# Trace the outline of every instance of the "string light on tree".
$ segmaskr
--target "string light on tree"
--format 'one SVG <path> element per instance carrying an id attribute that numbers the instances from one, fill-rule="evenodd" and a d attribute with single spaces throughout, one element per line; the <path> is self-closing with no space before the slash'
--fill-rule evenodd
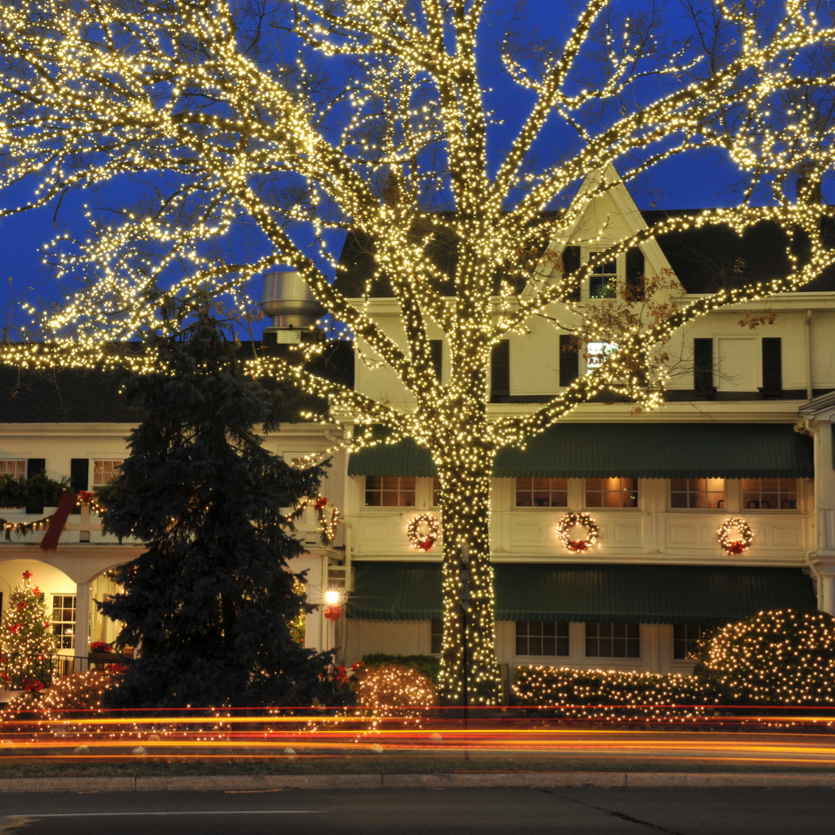
<path id="1" fill-rule="evenodd" d="M 310 419 L 363 430 L 341 444 L 350 451 L 409 438 L 431 452 L 441 484 L 444 626 L 440 691 L 443 702 L 459 703 L 466 674 L 472 704 L 493 704 L 499 699 L 499 671 L 494 650 L 494 595 L 490 545 L 490 480 L 497 451 L 526 442 L 605 390 L 625 396 L 641 411 L 659 406 L 669 375 L 667 346 L 672 336 L 710 312 L 801 288 L 835 261 L 822 232 L 834 209 L 818 195 L 833 166 L 829 138 L 808 102 L 832 87 L 831 77 L 806 71 L 803 56 L 835 35 L 810 0 L 789 0 L 772 14 L 722 1 L 711 6 L 717 27 L 732 34 L 719 62 L 699 55 L 699 38 L 669 52 L 633 18 L 615 26 L 606 0 L 587 0 L 564 43 L 523 55 L 498 47 L 503 66 L 530 103 L 511 142 L 494 135 L 502 116 L 487 112 L 483 37 L 503 29 L 490 3 L 457 4 L 453 14 L 437 2 L 298 0 L 290 27 L 280 18 L 288 4 L 276 4 L 274 26 L 246 19 L 247 9 L 219 0 L 200 5 L 136 6 L 89 0 L 82 12 L 59 0 L 0 6 L 0 47 L 12 66 L 0 104 L 0 138 L 5 156 L 0 185 L 7 198 L 0 216 L 48 206 L 61 217 L 63 195 L 95 188 L 96 204 L 118 178 L 120 203 L 115 210 L 83 206 L 88 234 L 59 233 L 43 250 L 58 279 L 82 279 L 85 286 L 57 308 L 34 312 L 46 341 L 3 342 L 0 361 L 26 368 L 125 366 L 143 372 L 168 370 L 157 352 L 136 353 L 113 346 L 151 330 L 168 335 L 178 326 L 168 311 L 206 292 L 248 317 L 247 282 L 281 262 L 297 270 L 364 361 L 396 376 L 409 394 L 406 405 L 378 399 L 310 372 L 303 365 L 323 349 L 319 339 L 301 344 L 293 356 L 255 356 L 247 365 L 251 375 L 279 377 L 328 402 L 327 411 Z M 786 231 L 788 274 L 690 298 L 659 295 L 642 302 L 619 292 L 609 306 L 577 302 L 595 268 L 672 232 L 712 226 L 743 233 L 765 220 Z M 583 221 L 602 200 L 666 160 L 704 150 L 725 154 L 743 183 L 738 202 L 723 209 L 685 212 L 641 228 L 585 231 Z M 490 358 L 496 344 L 529 334 L 532 324 L 615 346 L 589 373 L 524 414 L 490 407 Z M 364 282 L 341 284 L 334 243 L 349 229 L 372 266 Z M 555 160 L 536 163 L 534 149 L 559 143 L 558 122 L 576 129 L 576 145 Z M 283 64 L 259 61 L 279 45 L 253 48 L 246 33 L 277 37 L 292 27 L 293 44 L 282 43 Z M 338 117 L 317 79 L 319 65 L 345 81 Z M 255 239 L 250 260 L 225 258 L 226 242 L 242 228 Z M 469 612 L 462 617 L 460 559 L 465 542 L 469 548 Z M 439 330 L 449 356 L 448 375 L 438 378 L 431 350 Z M 577 268 L 568 266 L 567 246 L 592 246 L 596 253 Z M 606 73 L 588 80 L 602 49 Z M 376 304 L 376 292 L 394 295 L 395 307 Z M 201 49 L 184 53 L 169 45 L 194 41 Z M 123 197 L 127 180 L 138 189 L 133 203 Z M 391 432 L 384 442 L 374 436 L 375 425 Z M 665 83 L 646 87 L 647 74 Z M 32 29 L 33 16 L 50 24 Z"/>

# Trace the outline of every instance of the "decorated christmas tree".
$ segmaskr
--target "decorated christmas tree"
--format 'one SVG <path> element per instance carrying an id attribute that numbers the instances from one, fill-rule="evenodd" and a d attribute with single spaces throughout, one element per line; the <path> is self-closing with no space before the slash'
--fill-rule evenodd
<path id="1" fill-rule="evenodd" d="M 0 621 L 0 676 L 5 684 L 14 689 L 39 690 L 49 682 L 52 659 L 58 649 L 58 639 L 52 632 L 50 619 L 42 594 L 37 586 L 33 586 L 30 582 L 32 575 L 27 569 L 23 574 L 23 582 L 12 591 L 9 604 Z"/>

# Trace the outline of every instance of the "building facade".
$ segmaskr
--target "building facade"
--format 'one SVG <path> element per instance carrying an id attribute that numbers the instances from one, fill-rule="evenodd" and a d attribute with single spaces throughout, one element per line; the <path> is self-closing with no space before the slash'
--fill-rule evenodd
<path id="1" fill-rule="evenodd" d="M 705 316 L 674 337 L 669 352 L 674 369 L 662 409 L 636 416 L 629 402 L 601 396 L 520 449 L 501 450 L 495 462 L 491 509 L 492 553 L 496 567 L 497 653 L 507 668 L 534 663 L 654 672 L 689 671 L 698 642 L 710 629 L 765 609 L 835 609 L 835 275 L 826 274 L 800 292 Z M 308 618 L 305 643 L 319 649 L 333 642 L 349 664 L 370 652 L 439 653 L 441 644 L 440 566 L 443 531 L 430 548 L 415 548 L 408 535 L 410 525 L 427 533 L 415 517 L 427 513 L 441 523 L 435 468 L 427 451 L 407 441 L 334 455 L 322 492 L 344 517 L 331 547 L 320 546 L 312 508 L 298 526 L 309 550 L 294 568 L 306 571 L 309 599 L 319 604 L 327 588 L 339 589 L 347 606 L 334 627 L 318 612 Z M 0 419 L 0 471 L 23 476 L 43 469 L 53 478 L 69 477 L 75 489 L 92 489 L 108 480 L 126 454 L 126 437 L 136 418 L 124 406 L 113 383 L 100 375 L 60 371 L 54 380 L 23 383 L 16 371 L 5 370 Z M 139 543 L 119 543 L 102 533 L 99 519 L 85 507 L 66 527 L 55 552 L 40 549 L 41 532 L 0 542 L 0 592 L 5 598 L 27 568 L 52 603 L 66 658 L 85 655 L 87 640 L 112 640 L 116 626 L 101 620 L 92 601 L 113 590 L 108 570 L 139 553 Z M 618 285 L 658 275 L 669 298 L 685 301 L 737 281 L 766 280 L 787 273 L 781 230 L 759 227 L 740 238 L 725 230 L 694 230 L 647 241 L 639 252 L 607 263 L 584 285 L 575 306 L 600 304 Z M 569 338 L 533 320 L 526 336 L 515 336 L 494 350 L 489 412 L 496 416 L 531 411 L 593 366 L 605 343 L 576 347 Z M 552 243 L 566 265 L 581 263 L 602 246 L 647 221 L 623 188 L 598 198 L 580 224 Z M 265 445 L 288 459 L 325 454 L 353 431 L 350 423 L 336 433 L 332 424 L 285 424 Z M 338 352 L 357 391 L 408 406 L 408 395 L 399 381 L 359 346 L 355 353 Z M 358 295 L 369 270 L 369 254 L 349 235 L 337 281 L 346 295 Z M 571 513 L 588 514 L 599 534 L 590 548 L 572 551 L 558 533 Z M 396 300 L 383 288 L 368 300 L 369 312 L 391 333 L 398 333 L 400 312 Z M 449 358 L 439 330 L 433 344 L 440 380 L 449 379 Z M 724 524 L 731 545 L 751 534 L 750 546 L 737 553 L 717 541 Z M 36 517 L 20 509 L 1 511 L 11 523 Z M 298 337 L 279 327 L 264 335 L 281 343 Z M 569 545 L 588 536 L 587 527 L 566 530 Z"/>

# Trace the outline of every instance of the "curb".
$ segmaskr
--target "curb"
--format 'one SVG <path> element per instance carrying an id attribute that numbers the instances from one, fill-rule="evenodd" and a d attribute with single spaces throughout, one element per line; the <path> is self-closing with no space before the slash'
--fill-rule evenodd
<path id="1" fill-rule="evenodd" d="M 0 793 L 64 792 L 69 793 L 163 791 L 272 791 L 286 789 L 310 789 L 327 790 L 372 789 L 505 788 L 657 788 L 680 787 L 705 788 L 822 788 L 835 789 L 835 775 L 821 774 L 738 774 L 582 772 L 500 772 L 490 773 L 384 774 L 330 775 L 241 775 L 197 777 L 0 778 Z"/>

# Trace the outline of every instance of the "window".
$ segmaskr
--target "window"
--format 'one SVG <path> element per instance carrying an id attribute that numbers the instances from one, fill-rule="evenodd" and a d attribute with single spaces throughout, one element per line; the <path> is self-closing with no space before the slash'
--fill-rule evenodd
<path id="1" fill-rule="evenodd" d="M 567 507 L 567 496 L 568 482 L 567 478 L 516 478 L 516 507 Z"/>
<path id="2" fill-rule="evenodd" d="M 638 504 L 638 483 L 636 478 L 592 478 L 585 480 L 586 507 L 593 508 L 636 508 Z"/>
<path id="3" fill-rule="evenodd" d="M 415 503 L 415 477 L 379 476 L 367 476 L 365 486 L 365 505 L 372 507 L 380 506 L 391 507 L 413 507 Z"/>
<path id="4" fill-rule="evenodd" d="M 20 479 L 26 479 L 26 463 L 25 459 L 0 459 L 0 476 L 5 475 Z"/>
<path id="5" fill-rule="evenodd" d="M 564 622 L 516 621 L 516 655 L 549 656 L 569 656 L 569 624 Z"/>
<path id="6" fill-rule="evenodd" d="M 617 262 L 615 258 L 602 261 L 593 267 L 591 273 L 589 280 L 589 298 L 615 298 L 617 291 Z M 595 253 L 589 253 L 589 261 L 593 257 Z"/>
<path id="7" fill-rule="evenodd" d="M 16 479 L 25 480 L 26 476 L 26 459 L 0 459 L 0 476 L 8 476 Z M 3 506 L 0 509 L 5 510 L 22 510 L 22 507 Z"/>
<path id="8" fill-rule="evenodd" d="M 797 510 L 797 479 L 786 479 L 770 478 L 768 479 L 742 479 L 742 509 Z"/>
<path id="9" fill-rule="evenodd" d="M 694 479 L 671 479 L 670 508 L 723 509 L 725 505 L 724 488 L 724 478 L 698 478 Z"/>
<path id="10" fill-rule="evenodd" d="M 440 655 L 442 651 L 443 637 L 443 620 L 439 619 L 435 620 L 433 619 L 430 623 L 431 647 L 430 652 L 434 655 Z"/>
<path id="11" fill-rule="evenodd" d="M 441 491 L 440 480 L 438 477 L 434 477 L 432 483 L 432 506 L 437 508 L 441 506 Z"/>
<path id="12" fill-rule="evenodd" d="M 109 483 L 120 475 L 122 460 L 114 460 L 108 459 L 106 460 L 94 460 L 93 481 L 93 487 L 105 485 Z"/>
<path id="13" fill-rule="evenodd" d="M 75 649 L 76 595 L 53 595 L 53 611 L 52 620 L 53 632 L 59 639 L 59 645 L 61 649 Z"/>
<path id="14" fill-rule="evenodd" d="M 605 356 L 618 348 L 615 343 L 603 342 L 591 342 L 587 344 L 587 368 L 590 370 L 600 367 L 603 363 Z"/>
<path id="15" fill-rule="evenodd" d="M 673 645 L 673 658 L 679 660 L 696 660 L 700 655 L 706 641 L 716 627 L 696 624 L 679 624 L 674 626 Z"/>
<path id="16" fill-rule="evenodd" d="M 600 623 L 586 623 L 585 627 L 586 643 L 586 657 L 613 658 L 640 658 L 640 624 Z"/>

